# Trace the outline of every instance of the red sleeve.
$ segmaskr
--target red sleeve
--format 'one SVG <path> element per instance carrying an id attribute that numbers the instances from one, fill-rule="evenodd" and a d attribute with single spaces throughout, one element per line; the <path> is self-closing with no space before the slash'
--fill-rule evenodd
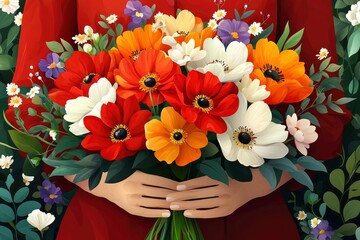
<path id="1" fill-rule="evenodd" d="M 304 35 L 302 39 L 302 50 L 300 56 L 301 61 L 304 61 L 307 69 L 314 63 L 317 70 L 321 62 L 315 55 L 319 52 L 321 48 L 327 48 L 329 51 L 329 56 L 332 57 L 332 62 L 337 63 L 336 42 L 334 27 L 332 7 L 332 1 L 326 0 L 319 0 L 315 1 L 311 0 L 278 0 L 278 36 L 281 34 L 287 22 L 290 21 L 291 34 L 305 27 Z M 315 143 L 310 145 L 309 154 L 319 160 L 323 160 L 334 159 L 341 151 L 343 127 L 350 119 L 350 113 L 344 108 L 345 114 L 339 114 L 330 110 L 328 114 L 319 114 L 316 110 L 311 112 L 318 118 L 321 127 L 316 129 L 320 137 Z M 328 94 L 332 93 L 335 100 L 344 96 L 343 92 L 336 90 L 328 91 Z M 313 94 L 310 98 L 313 98 L 317 95 Z"/>

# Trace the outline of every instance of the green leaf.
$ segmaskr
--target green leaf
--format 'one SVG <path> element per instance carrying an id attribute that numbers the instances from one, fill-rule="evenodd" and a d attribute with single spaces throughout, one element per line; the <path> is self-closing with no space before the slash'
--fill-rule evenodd
<path id="1" fill-rule="evenodd" d="M 323 103 L 326 98 L 326 95 L 323 93 L 319 93 L 316 99 L 316 104 L 320 104 Z"/>
<path id="2" fill-rule="evenodd" d="M 31 232 L 33 227 L 28 223 L 26 219 L 19 221 L 16 226 L 17 230 L 21 233 L 23 234 L 27 234 L 27 233 Z"/>
<path id="3" fill-rule="evenodd" d="M 357 217 L 360 213 L 360 201 L 358 200 L 350 200 L 345 206 L 343 211 L 343 215 L 345 222 L 347 222 L 351 219 L 353 219 Z"/>
<path id="4" fill-rule="evenodd" d="M 294 50 L 299 56 L 301 54 L 302 46 L 302 44 L 301 44 Z"/>
<path id="5" fill-rule="evenodd" d="M 0 222 L 8 223 L 9 222 L 13 221 L 15 219 L 15 215 L 13 209 L 8 206 L 4 204 L 0 204 Z"/>
<path id="6" fill-rule="evenodd" d="M 102 28 L 107 29 L 110 27 L 103 21 L 98 21 L 98 23 Z"/>
<path id="7" fill-rule="evenodd" d="M 314 193 L 310 193 L 308 197 L 307 202 L 311 205 L 313 205 L 317 203 L 319 199 L 319 198 L 318 194 Z"/>
<path id="8" fill-rule="evenodd" d="M 325 105 L 318 105 L 317 104 L 316 109 L 320 114 L 324 114 L 328 113 L 328 111 Z"/>
<path id="9" fill-rule="evenodd" d="M 74 50 L 71 44 L 65 40 L 63 39 L 61 39 L 61 42 L 64 47 L 65 47 L 66 51 L 72 53 Z"/>
<path id="10" fill-rule="evenodd" d="M 135 158 L 132 168 L 137 169 L 146 168 L 154 166 L 160 163 L 159 162 L 156 158 L 155 159 L 154 152 L 148 150 L 144 150 L 139 152 L 138 152 Z"/>
<path id="11" fill-rule="evenodd" d="M 12 203 L 13 202 L 11 194 L 8 190 L 4 188 L 0 188 L 0 198 L 9 203 Z"/>
<path id="12" fill-rule="evenodd" d="M 119 36 L 122 34 L 123 30 L 123 26 L 121 24 L 117 24 L 116 29 L 116 35 Z"/>
<path id="13" fill-rule="evenodd" d="M 227 174 L 224 169 L 218 161 L 212 160 L 206 160 L 201 163 L 200 164 L 199 168 L 200 172 L 209 177 L 212 179 L 219 181 L 227 185 L 229 184 L 229 179 Z"/>
<path id="14" fill-rule="evenodd" d="M 273 30 L 274 26 L 274 24 L 272 24 L 267 28 L 263 31 L 263 32 L 256 36 L 255 36 L 251 42 L 251 43 L 255 49 L 256 46 L 256 43 L 261 39 L 266 38 L 270 35 Z"/>
<path id="15" fill-rule="evenodd" d="M 46 42 L 46 44 L 49 49 L 50 50 L 55 53 L 61 53 L 65 51 L 63 47 L 60 43 L 55 41 L 50 41 L 52 42 Z"/>
<path id="16" fill-rule="evenodd" d="M 320 124 L 316 116 L 315 116 L 311 113 L 309 112 L 307 112 L 301 115 L 300 116 L 301 119 L 308 119 L 311 123 L 312 124 L 319 127 L 320 125 Z"/>
<path id="17" fill-rule="evenodd" d="M 40 209 L 41 208 L 41 204 L 39 202 L 33 201 L 28 201 L 23 203 L 18 207 L 17 212 L 18 216 L 23 217 L 27 217 L 29 213 L 36 209 Z"/>
<path id="18" fill-rule="evenodd" d="M 344 3 L 343 0 L 337 0 L 335 4 L 335 9 L 341 9 L 347 7 L 347 4 Z"/>
<path id="19" fill-rule="evenodd" d="M 295 171 L 293 172 L 289 172 L 292 177 L 298 182 L 306 186 L 307 186 L 312 192 L 314 187 L 312 181 L 306 172 L 302 171 Z"/>
<path id="20" fill-rule="evenodd" d="M 355 182 L 350 185 L 349 190 L 349 198 L 353 198 L 358 197 L 360 196 L 360 180 L 359 180 Z"/>
<path id="21" fill-rule="evenodd" d="M 303 100 L 301 104 L 301 109 L 304 110 L 308 105 L 310 101 L 310 100 L 311 99 L 307 98 Z"/>
<path id="22" fill-rule="evenodd" d="M 330 173 L 330 183 L 342 193 L 344 192 L 345 181 L 345 177 L 344 173 L 342 169 L 336 169 Z"/>
<path id="23" fill-rule="evenodd" d="M 229 177 L 236 180 L 240 182 L 248 182 L 252 181 L 253 177 L 252 175 L 251 168 L 247 167 L 246 167 L 238 162 L 239 161 L 230 162 L 232 161 L 225 161 L 225 169 Z"/>
<path id="24" fill-rule="evenodd" d="M 338 71 L 341 67 L 341 66 L 337 64 L 331 63 L 326 69 L 327 72 L 334 72 Z"/>
<path id="25" fill-rule="evenodd" d="M 352 79 L 349 85 L 348 90 L 349 88 L 349 93 L 353 95 L 357 93 L 359 89 L 359 80 L 355 78 L 353 79 Z"/>
<path id="26" fill-rule="evenodd" d="M 241 17 L 237 9 L 234 9 L 235 16 L 236 20 L 240 21 L 241 19 Z"/>
<path id="27" fill-rule="evenodd" d="M 181 181 L 183 181 L 187 180 L 186 178 L 189 172 L 189 165 L 185 166 L 178 166 L 174 161 L 170 166 L 172 172 L 175 176 L 176 177 Z"/>
<path id="28" fill-rule="evenodd" d="M 254 10 L 250 10 L 245 12 L 241 15 L 241 19 L 244 19 L 249 17 L 256 11 Z"/>
<path id="29" fill-rule="evenodd" d="M 354 235 L 357 228 L 356 224 L 352 223 L 347 223 L 343 225 L 339 228 L 334 231 L 337 233 L 339 233 L 343 235 L 344 236 L 352 236 Z"/>
<path id="30" fill-rule="evenodd" d="M 294 109 L 293 105 L 290 104 L 288 107 L 287 111 L 286 112 L 285 116 L 292 116 L 295 112 L 295 107 Z"/>
<path id="31" fill-rule="evenodd" d="M 208 142 L 207 146 L 206 147 L 201 149 L 202 154 L 200 155 L 205 158 L 211 157 L 217 154 L 219 151 L 218 147 L 213 143 L 212 142 Z"/>
<path id="32" fill-rule="evenodd" d="M 56 146 L 53 153 L 54 155 L 55 156 L 60 153 L 66 150 L 77 148 L 80 144 L 82 140 L 81 138 L 73 136 L 63 136 L 59 141 Z"/>
<path id="33" fill-rule="evenodd" d="M 106 50 L 107 44 L 108 46 L 108 35 L 103 35 L 105 36 L 101 37 L 99 44 L 100 51 L 101 50 Z"/>
<path id="34" fill-rule="evenodd" d="M 29 189 L 28 187 L 24 187 L 20 189 L 15 193 L 14 198 L 14 202 L 16 203 L 20 203 L 22 202 L 28 197 L 29 193 Z"/>
<path id="35" fill-rule="evenodd" d="M 270 185 L 270 186 L 273 191 L 277 185 L 276 175 L 274 170 L 272 166 L 268 164 L 263 164 L 259 169 L 261 173 L 266 179 Z"/>
<path id="36" fill-rule="evenodd" d="M 290 172 L 294 172 L 298 171 L 298 170 L 294 164 L 294 163 L 290 161 L 290 160 L 286 158 L 282 158 L 282 159 L 269 160 L 267 163 L 272 166 L 272 167 L 283 171 Z"/>
<path id="37" fill-rule="evenodd" d="M 317 171 L 327 172 L 327 170 L 324 164 L 310 156 L 302 156 L 297 160 L 297 164 L 298 164 L 303 167 L 310 170 Z"/>
<path id="38" fill-rule="evenodd" d="M 338 77 L 331 77 L 333 78 L 328 78 L 321 82 L 319 87 L 317 88 L 321 91 L 324 92 L 328 91 L 332 89 L 337 89 L 342 90 L 341 81 L 342 80 Z"/>
<path id="39" fill-rule="evenodd" d="M 277 45 L 279 49 L 279 51 L 282 51 L 284 45 L 286 40 L 288 37 L 290 33 L 289 20 L 286 24 L 285 28 L 283 32 L 283 33 L 279 39 L 277 43 Z"/>
<path id="40" fill-rule="evenodd" d="M 8 55 L 0 55 L 0 70 L 9 70 L 13 68 L 14 64 L 14 60 L 12 56 Z"/>
<path id="41" fill-rule="evenodd" d="M 2 11 L 0 11 L 0 29 L 1 29 L 5 28 L 9 26 L 13 23 L 14 19 L 14 15 L 12 14 L 8 14 Z"/>
<path id="42" fill-rule="evenodd" d="M 284 122 L 284 118 L 282 114 L 277 110 L 273 109 L 272 112 L 272 122 L 281 124 L 282 123 Z"/>
<path id="43" fill-rule="evenodd" d="M 6 182 L 5 182 L 8 189 L 10 190 L 11 187 L 14 182 L 14 179 L 10 173 L 7 177 L 7 178 Z"/>
<path id="44" fill-rule="evenodd" d="M 133 174 L 136 171 L 132 167 L 133 158 L 124 158 L 124 159 L 116 161 L 113 161 L 109 168 L 106 180 L 106 183 L 116 183 L 124 180 Z"/>
<path id="45" fill-rule="evenodd" d="M 360 47 L 360 40 L 359 42 L 360 36 L 360 28 L 358 28 L 350 35 L 347 48 L 348 52 L 348 56 L 349 58 L 354 55 L 359 51 Z"/>
<path id="46" fill-rule="evenodd" d="M 360 240 L 360 227 L 358 227 L 355 232 L 356 238 L 358 240 Z"/>
<path id="47" fill-rule="evenodd" d="M 34 137 L 29 136 L 19 132 L 15 130 L 8 130 L 9 134 L 13 142 L 17 148 L 26 153 L 41 154 L 42 152 L 42 146 L 38 140 Z"/>
<path id="48" fill-rule="evenodd" d="M 335 101 L 336 104 L 341 105 L 346 104 L 355 100 L 357 99 L 355 98 L 350 98 L 345 97 L 341 98 Z"/>
<path id="49" fill-rule="evenodd" d="M 302 29 L 300 30 L 293 35 L 285 42 L 284 47 L 283 49 L 286 50 L 292 48 L 297 45 L 301 41 L 304 31 L 304 29 Z"/>
<path id="50" fill-rule="evenodd" d="M 340 203 L 338 197 L 332 192 L 328 191 L 323 195 L 323 199 L 326 204 L 331 210 L 335 211 L 335 212 L 340 214 Z"/>
<path id="51" fill-rule="evenodd" d="M 19 26 L 15 25 L 13 25 L 9 30 L 7 38 L 7 46 L 9 46 L 15 39 L 18 35 L 20 31 L 20 30 Z"/>
<path id="52" fill-rule="evenodd" d="M 326 213 L 326 205 L 327 204 L 323 203 L 319 206 L 319 212 L 322 218 L 324 218 L 324 217 Z"/>
<path id="53" fill-rule="evenodd" d="M 319 68 L 319 70 L 320 72 L 326 69 L 328 66 L 331 60 L 331 57 L 327 58 L 321 63 L 321 64 Z"/>
<path id="54" fill-rule="evenodd" d="M 3 226 L 0 226 L 0 239 L 3 240 L 11 240 L 16 239 L 13 236 L 13 235 L 12 231 L 7 228 Z"/>

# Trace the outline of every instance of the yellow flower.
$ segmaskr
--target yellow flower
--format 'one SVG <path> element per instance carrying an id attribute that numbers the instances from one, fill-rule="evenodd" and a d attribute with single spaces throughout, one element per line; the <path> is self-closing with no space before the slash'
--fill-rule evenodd
<path id="1" fill-rule="evenodd" d="M 187 35 L 191 32 L 195 32 L 200 34 L 203 28 L 203 23 L 201 19 L 197 17 L 194 16 L 190 11 L 186 10 L 182 10 L 175 19 L 173 16 L 165 15 L 163 17 L 165 21 L 165 28 L 168 35 L 172 36 L 176 33 L 180 35 Z"/>

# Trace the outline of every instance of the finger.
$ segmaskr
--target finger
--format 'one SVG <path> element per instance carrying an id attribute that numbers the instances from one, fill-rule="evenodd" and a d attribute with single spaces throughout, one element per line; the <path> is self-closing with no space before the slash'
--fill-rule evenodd
<path id="1" fill-rule="evenodd" d="M 217 186 L 213 186 L 215 187 L 211 187 L 203 189 L 196 189 L 187 191 L 179 192 L 173 192 L 166 196 L 166 200 L 170 202 L 177 201 L 190 200 L 207 198 L 211 198 L 215 197 L 224 196 L 226 195 L 226 192 L 224 188 L 221 188 Z"/>
<path id="2" fill-rule="evenodd" d="M 136 208 L 129 209 L 129 211 L 128 212 L 133 215 L 150 218 L 166 218 L 170 217 L 171 213 L 169 210 L 155 209 L 150 209 L 142 207 L 134 207 Z"/>
<path id="3" fill-rule="evenodd" d="M 199 200 L 187 201 L 180 201 L 172 202 L 170 206 L 170 209 L 173 210 L 195 210 L 208 208 L 212 208 L 219 207 L 223 205 L 224 205 L 223 197 L 218 197 L 214 198 L 204 199 Z"/>
<path id="4" fill-rule="evenodd" d="M 156 209 L 169 209 L 169 202 L 168 202 L 163 199 L 150 198 L 146 197 L 142 197 L 137 199 L 136 200 L 136 206 L 141 207 Z"/>
<path id="5" fill-rule="evenodd" d="M 141 186 L 137 189 L 137 193 L 133 195 L 138 196 L 144 196 L 160 198 L 165 199 L 167 195 L 174 193 L 174 192 L 175 191 L 171 190 L 157 187 L 147 186 Z"/>
<path id="6" fill-rule="evenodd" d="M 194 189 L 220 185 L 221 183 L 206 176 L 198 178 L 197 178 L 182 182 L 181 182 L 178 184 L 176 189 L 179 191 L 189 190 Z"/>
<path id="7" fill-rule="evenodd" d="M 148 174 L 138 171 L 138 174 L 140 179 L 139 181 L 144 185 L 149 186 L 153 186 L 165 188 L 175 190 L 178 184 L 179 183 L 170 179 L 154 175 Z"/>
<path id="8" fill-rule="evenodd" d="M 229 208 L 223 207 L 219 207 L 217 208 L 206 210 L 187 210 L 184 212 L 184 216 L 188 218 L 204 218 L 202 219 L 209 218 L 213 218 L 224 217 L 229 215 L 234 211 Z"/>

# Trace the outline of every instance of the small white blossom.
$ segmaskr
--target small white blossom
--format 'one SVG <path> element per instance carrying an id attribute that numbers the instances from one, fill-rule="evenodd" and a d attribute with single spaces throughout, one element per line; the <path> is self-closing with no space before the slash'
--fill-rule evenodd
<path id="1" fill-rule="evenodd" d="M 49 134 L 53 141 L 56 141 L 57 132 L 53 130 L 51 130 L 50 129 Z"/>
<path id="2" fill-rule="evenodd" d="M 32 98 L 36 96 L 35 95 L 40 93 L 40 88 L 38 86 L 34 86 L 33 89 L 32 87 L 28 93 L 26 93 L 26 96 L 28 96 L 28 98 Z"/>
<path id="3" fill-rule="evenodd" d="M 22 12 L 19 12 L 18 14 L 14 16 L 14 22 L 17 26 L 21 26 L 22 24 L 23 15 Z"/>
<path id="4" fill-rule="evenodd" d="M 28 176 L 23 173 L 22 175 L 23 181 L 26 186 L 29 186 L 30 185 L 30 181 L 31 183 L 34 179 L 34 176 Z"/>
<path id="5" fill-rule="evenodd" d="M 253 22 L 249 27 L 248 33 L 254 35 L 252 36 L 256 36 L 262 32 L 263 32 L 263 28 L 261 27 L 261 23 Z"/>
<path id="6" fill-rule="evenodd" d="M 164 15 L 162 12 L 158 12 L 154 17 L 155 21 L 162 20 L 164 20 L 164 17 L 163 19 Z"/>
<path id="7" fill-rule="evenodd" d="M 319 60 L 323 60 L 323 59 L 327 58 L 327 57 L 329 53 L 329 51 L 325 48 L 321 48 L 319 52 L 320 53 L 315 56 L 318 57 Z"/>
<path id="8" fill-rule="evenodd" d="M 14 156 L 9 156 L 1 155 L 0 160 L 0 165 L 1 169 L 9 169 L 13 162 L 14 162 L 13 157 Z"/>
<path id="9" fill-rule="evenodd" d="M 83 49 L 85 52 L 90 54 L 91 53 L 93 48 L 91 44 L 86 43 L 85 45 L 84 43 Z"/>
<path id="10" fill-rule="evenodd" d="M 32 69 L 34 68 L 32 64 L 29 68 Z"/>
<path id="11" fill-rule="evenodd" d="M 313 218 L 312 220 L 311 218 L 311 227 L 314 228 L 319 224 L 321 223 L 321 220 L 317 218 Z"/>
<path id="12" fill-rule="evenodd" d="M 85 34 L 77 34 L 79 35 L 75 35 L 75 36 L 71 38 L 75 41 L 75 44 L 83 44 L 87 42 L 87 41 L 91 39 Z"/>
<path id="13" fill-rule="evenodd" d="M 208 26 L 209 27 L 211 27 L 213 31 L 217 29 L 218 25 L 215 19 L 211 19 L 210 21 L 209 19 Z"/>
<path id="14" fill-rule="evenodd" d="M 91 37 L 93 34 L 94 33 L 93 28 L 87 25 L 84 27 L 84 32 L 87 36 Z"/>
<path id="15" fill-rule="evenodd" d="M 38 209 L 34 210 L 28 215 L 27 220 L 29 224 L 36 228 L 40 231 L 44 231 L 42 230 L 44 229 L 54 222 L 55 218 L 51 213 L 47 213 L 43 212 Z"/>
<path id="16" fill-rule="evenodd" d="M 20 90 L 20 89 L 17 84 L 13 83 L 8 83 L 6 89 L 7 95 L 10 96 L 14 96 L 18 94 L 19 94 Z"/>
<path id="17" fill-rule="evenodd" d="M 99 33 L 94 33 L 91 38 L 91 40 L 95 41 L 93 42 L 98 42 L 100 38 L 100 37 Z"/>
<path id="18" fill-rule="evenodd" d="M 248 73 L 241 79 L 241 82 L 237 83 L 239 89 L 243 94 L 248 102 L 253 103 L 253 102 L 262 101 L 269 97 L 270 96 L 270 92 L 266 90 L 266 85 L 260 85 L 260 80 L 257 79 L 251 80 Z"/>
<path id="19" fill-rule="evenodd" d="M 222 19 L 226 16 L 227 12 L 225 10 L 221 9 L 218 10 L 214 13 L 212 17 L 216 20 L 218 21 Z"/>
<path id="20" fill-rule="evenodd" d="M 117 15 L 113 14 L 111 15 L 106 18 L 106 21 L 110 24 L 111 24 L 115 23 L 118 19 Z"/>
<path id="21" fill-rule="evenodd" d="M 14 107 L 14 108 L 18 108 L 22 103 L 22 98 L 18 96 L 13 96 L 13 98 L 12 96 L 8 105 Z"/>
<path id="22" fill-rule="evenodd" d="M 33 73 L 29 73 L 29 77 L 31 78 L 35 75 Z"/>
<path id="23" fill-rule="evenodd" d="M 306 219 L 307 218 L 307 214 L 303 211 L 299 211 L 298 213 L 297 220 L 301 221 Z"/>
<path id="24" fill-rule="evenodd" d="M 359 25 L 360 23 L 360 1 L 358 1 L 357 4 L 355 4 L 351 5 L 351 8 L 346 15 L 346 17 L 350 23 L 354 26 Z"/>
<path id="25" fill-rule="evenodd" d="M 2 10 L 4 12 L 8 14 L 12 14 L 16 12 L 20 7 L 19 2 L 19 0 L 0 0 L 0 7 Z"/>

